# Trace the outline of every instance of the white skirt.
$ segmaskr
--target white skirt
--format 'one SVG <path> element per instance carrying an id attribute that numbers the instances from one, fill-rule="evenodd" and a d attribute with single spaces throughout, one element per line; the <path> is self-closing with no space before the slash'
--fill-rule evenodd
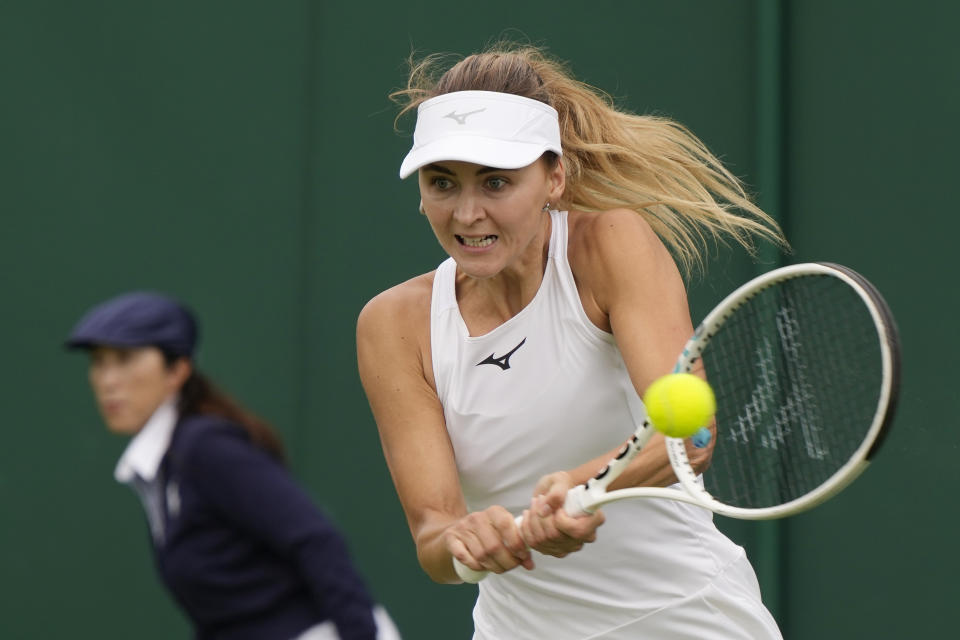
<path id="1" fill-rule="evenodd" d="M 646 613 L 637 618 L 588 635 L 572 634 L 566 629 L 544 628 L 537 638 L 521 638 L 513 634 L 509 640 L 541 640 L 546 637 L 567 640 L 645 640 L 654 638 L 676 640 L 782 640 L 782 636 L 774 619 L 762 603 L 754 571 L 745 556 L 741 556 L 722 571 L 704 588 L 671 604 Z M 506 640 L 488 632 L 484 633 L 478 626 L 472 640 Z"/>

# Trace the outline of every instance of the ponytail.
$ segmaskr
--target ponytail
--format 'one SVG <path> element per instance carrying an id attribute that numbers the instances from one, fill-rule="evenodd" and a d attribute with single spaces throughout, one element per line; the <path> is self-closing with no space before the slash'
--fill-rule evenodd
<path id="1" fill-rule="evenodd" d="M 273 428 L 265 421 L 246 409 L 217 387 L 203 374 L 194 370 L 181 388 L 178 409 L 179 416 L 202 415 L 212 415 L 224 418 L 236 424 L 245 431 L 253 444 L 264 450 L 282 464 L 286 463 L 286 455 L 282 441 Z M 164 353 L 168 366 L 182 356 Z"/>

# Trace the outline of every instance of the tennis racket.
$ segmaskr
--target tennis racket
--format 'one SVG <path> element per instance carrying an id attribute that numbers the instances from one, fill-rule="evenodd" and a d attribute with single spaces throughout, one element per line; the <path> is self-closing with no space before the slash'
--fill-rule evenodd
<path id="1" fill-rule="evenodd" d="M 747 282 L 725 298 L 699 325 L 679 356 L 674 372 L 704 372 L 716 396 L 715 436 L 703 428 L 692 439 L 694 447 L 714 442 L 708 470 L 700 477 L 689 462 L 685 439 L 665 438 L 669 461 L 679 482 L 672 488 L 641 487 L 607 491 L 608 487 L 657 431 L 643 410 L 637 417 L 636 431 L 597 476 L 569 491 L 563 508 L 571 515 L 588 514 L 607 503 L 628 498 L 667 498 L 701 506 L 718 514 L 739 519 L 775 519 L 803 512 L 835 495 L 865 470 L 889 431 L 898 396 L 900 369 L 899 339 L 893 316 L 877 289 L 861 275 L 844 266 L 828 263 L 805 263 L 776 269 Z M 465 582 L 480 582 L 488 572 L 476 571 L 453 559 L 458 574 Z"/>

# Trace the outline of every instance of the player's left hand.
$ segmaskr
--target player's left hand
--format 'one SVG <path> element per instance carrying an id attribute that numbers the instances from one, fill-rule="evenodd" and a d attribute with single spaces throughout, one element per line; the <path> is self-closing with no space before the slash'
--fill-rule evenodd
<path id="1" fill-rule="evenodd" d="M 570 516 L 563 508 L 567 492 L 575 484 L 567 472 L 556 472 L 542 477 L 535 487 L 530 508 L 524 511 L 521 527 L 521 532 L 527 545 L 541 553 L 557 557 L 563 557 L 582 548 L 584 544 L 596 541 L 596 530 L 604 521 L 604 514 L 599 510 L 592 514 L 578 517 Z"/>

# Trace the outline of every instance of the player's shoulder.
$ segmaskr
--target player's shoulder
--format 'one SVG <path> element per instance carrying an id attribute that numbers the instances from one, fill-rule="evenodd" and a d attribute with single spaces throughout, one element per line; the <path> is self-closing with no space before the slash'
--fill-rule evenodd
<path id="1" fill-rule="evenodd" d="M 366 303 L 358 316 L 357 325 L 358 336 L 371 332 L 382 334 L 391 327 L 396 328 L 402 325 L 413 326 L 426 322 L 428 327 L 430 306 L 435 271 L 431 271 L 396 285 L 378 294 Z"/>
<path id="2" fill-rule="evenodd" d="M 663 261 L 673 261 L 661 240 L 648 222 L 638 213 L 629 209 L 612 209 L 598 212 L 571 211 L 569 215 L 569 231 L 568 254 L 574 270 L 579 265 L 584 269 L 601 269 L 605 267 L 618 271 L 628 264 L 635 269 Z"/>
<path id="3" fill-rule="evenodd" d="M 581 211 L 571 211 L 568 215 L 569 234 L 571 243 L 581 244 L 594 250 L 616 245 L 629 244 L 635 247 L 637 243 L 658 243 L 659 239 L 650 224 L 638 212 L 625 208 L 593 212 Z"/>
<path id="4" fill-rule="evenodd" d="M 648 222 L 636 212 L 628 209 L 616 209 L 597 213 L 583 212 L 573 216 L 568 244 L 568 261 L 583 300 L 595 302 L 596 308 L 607 314 L 619 301 L 659 299 L 666 295 L 681 298 L 685 297 L 683 281 L 673 257 Z"/>

